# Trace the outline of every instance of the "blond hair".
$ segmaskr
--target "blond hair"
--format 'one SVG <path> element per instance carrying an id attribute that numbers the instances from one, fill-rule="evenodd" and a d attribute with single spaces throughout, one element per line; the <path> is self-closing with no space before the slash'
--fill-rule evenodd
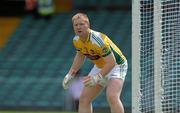
<path id="1" fill-rule="evenodd" d="M 83 13 L 79 13 L 75 14 L 72 18 L 72 23 L 75 21 L 73 20 L 83 17 L 85 21 L 89 24 L 90 24 L 89 19 L 87 15 Z"/>

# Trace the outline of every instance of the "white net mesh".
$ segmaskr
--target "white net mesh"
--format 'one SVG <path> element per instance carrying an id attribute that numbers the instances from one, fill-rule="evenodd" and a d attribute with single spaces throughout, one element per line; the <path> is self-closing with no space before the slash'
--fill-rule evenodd
<path id="1" fill-rule="evenodd" d="M 161 25 L 162 32 L 161 30 L 162 36 L 162 53 L 161 62 L 162 67 L 161 71 L 162 81 L 163 92 L 162 97 L 162 108 L 164 113 L 180 113 L 180 0 L 164 0 L 161 2 L 162 16 L 162 27 Z"/>
<path id="2" fill-rule="evenodd" d="M 153 35 L 154 30 L 153 25 L 153 0 L 141 0 L 140 3 L 140 18 L 141 22 L 140 29 L 140 110 L 145 113 L 153 112 L 154 110 L 154 88 L 154 39 Z"/>
<path id="3" fill-rule="evenodd" d="M 134 0 L 133 2 L 134 8 L 132 9 L 140 12 L 136 14 L 132 14 L 135 21 L 139 22 L 139 26 L 134 26 L 133 32 L 139 33 L 131 37 L 135 38 L 139 41 L 139 49 L 136 50 L 139 51 L 139 55 L 134 54 L 133 57 L 139 57 L 139 61 L 137 61 L 139 65 L 139 75 L 137 74 L 135 75 L 139 76 L 139 82 L 140 83 L 134 82 L 133 88 L 138 87 L 134 84 L 140 84 L 139 85 L 139 89 L 136 93 L 140 96 L 138 97 L 134 97 L 139 99 L 139 105 L 132 105 L 138 107 L 138 112 L 145 113 L 180 113 L 180 0 Z M 158 75 L 155 71 L 158 66 L 155 65 L 160 65 L 159 68 L 160 72 Z M 156 79 L 159 77 L 161 83 L 157 84 Z M 156 64 L 157 60 L 161 60 L 159 64 Z M 160 45 L 157 45 L 157 38 L 158 39 Z M 133 65 L 132 68 L 137 69 Z M 154 24 L 159 23 L 159 26 Z M 139 7 L 137 9 L 137 3 Z M 161 52 L 158 55 L 157 52 Z M 161 95 L 159 97 L 155 95 Z M 156 112 L 160 110 L 162 112 Z M 161 104 L 156 104 L 158 102 Z M 155 34 L 159 34 L 159 36 Z M 157 48 L 155 47 L 160 46 Z M 136 112 L 137 113 L 137 109 Z"/>

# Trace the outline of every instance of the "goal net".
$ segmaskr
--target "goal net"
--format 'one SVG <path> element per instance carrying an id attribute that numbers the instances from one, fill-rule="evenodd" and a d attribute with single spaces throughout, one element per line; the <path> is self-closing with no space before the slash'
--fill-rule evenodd
<path id="1" fill-rule="evenodd" d="M 180 0 L 133 0 L 132 5 L 132 113 L 180 113 Z"/>

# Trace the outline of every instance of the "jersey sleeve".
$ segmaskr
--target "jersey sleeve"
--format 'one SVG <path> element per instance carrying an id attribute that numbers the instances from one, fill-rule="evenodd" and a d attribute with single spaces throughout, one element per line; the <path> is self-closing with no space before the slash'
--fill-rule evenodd
<path id="1" fill-rule="evenodd" d="M 111 52 L 111 48 L 109 43 L 106 37 L 108 37 L 106 35 L 102 34 L 101 34 L 103 41 L 103 45 L 98 48 L 99 54 L 103 57 L 104 57 L 108 56 Z"/>
<path id="2" fill-rule="evenodd" d="M 77 45 L 81 45 L 78 43 L 78 37 L 76 35 L 73 39 L 73 45 L 76 50 L 76 51 L 80 51 L 80 47 Z"/>

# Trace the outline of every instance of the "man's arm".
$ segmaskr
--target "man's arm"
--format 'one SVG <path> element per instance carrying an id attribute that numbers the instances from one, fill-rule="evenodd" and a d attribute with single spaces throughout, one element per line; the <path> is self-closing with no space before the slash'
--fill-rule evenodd
<path id="1" fill-rule="evenodd" d="M 69 86 L 73 80 L 73 79 L 76 74 L 76 73 L 80 68 L 83 63 L 84 63 L 85 57 L 82 53 L 78 52 L 77 52 L 74 59 L 73 63 L 67 75 L 64 77 L 63 82 L 62 84 L 64 89 L 68 89 L 69 87 Z"/>
<path id="2" fill-rule="evenodd" d="M 68 73 L 73 76 L 76 74 L 76 73 L 81 67 L 84 62 L 85 58 L 86 58 L 83 54 L 78 51 L 77 52 L 74 59 L 73 63 Z"/>

